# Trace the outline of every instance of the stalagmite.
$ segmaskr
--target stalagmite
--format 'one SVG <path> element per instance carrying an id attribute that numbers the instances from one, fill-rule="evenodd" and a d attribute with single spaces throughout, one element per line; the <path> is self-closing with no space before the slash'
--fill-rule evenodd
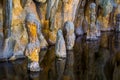
<path id="1" fill-rule="evenodd" d="M 66 56 L 66 51 L 65 42 L 63 36 L 62 30 L 58 30 L 57 34 L 57 38 L 55 48 L 55 53 L 58 58 L 65 58 Z"/>
<path id="2" fill-rule="evenodd" d="M 67 21 L 64 26 L 64 33 L 66 45 L 67 50 L 72 50 L 75 42 L 75 37 L 74 30 L 74 26 L 73 22 Z"/>
<path id="3" fill-rule="evenodd" d="M 38 23 L 35 15 L 31 13 L 29 13 L 26 18 L 26 27 L 28 35 L 28 44 L 25 51 L 25 55 L 27 56 L 29 60 L 28 67 L 30 70 L 31 71 L 40 71 L 39 60 L 40 45 L 40 43 L 38 39 L 37 30 L 37 26 L 40 26 L 36 23 Z"/>
<path id="4" fill-rule="evenodd" d="M 87 35 L 87 40 L 97 40 L 98 39 L 96 34 L 96 32 L 97 34 L 96 29 L 97 31 L 95 22 L 96 20 L 96 15 L 95 17 L 96 13 L 96 4 L 95 3 L 91 3 L 90 6 L 90 21 L 88 30 Z"/>

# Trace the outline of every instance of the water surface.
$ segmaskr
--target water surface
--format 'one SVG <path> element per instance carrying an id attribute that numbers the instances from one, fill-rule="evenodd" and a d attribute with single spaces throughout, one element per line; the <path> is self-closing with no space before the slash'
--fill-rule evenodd
<path id="1" fill-rule="evenodd" d="M 43 69 L 43 70 L 37 73 L 32 73 L 27 70 L 27 59 L 14 61 L 15 62 L 8 62 L 0 63 L 0 80 L 120 80 L 120 33 L 108 32 L 103 32 L 101 37 L 100 37 L 98 41 L 87 41 L 85 40 L 85 36 L 81 36 L 76 39 L 76 44 L 75 42 L 74 50 L 70 51 L 67 51 L 67 58 L 62 60 L 60 60 L 56 59 L 54 54 L 55 50 L 54 51 L 55 47 L 54 46 L 50 47 L 47 51 L 41 51 L 40 56 L 40 65 Z"/>

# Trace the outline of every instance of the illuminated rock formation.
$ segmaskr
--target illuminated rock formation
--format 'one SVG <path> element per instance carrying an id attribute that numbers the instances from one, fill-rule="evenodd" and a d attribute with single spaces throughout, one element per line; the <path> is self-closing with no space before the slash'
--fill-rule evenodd
<path id="1" fill-rule="evenodd" d="M 72 50 L 75 42 L 75 37 L 74 30 L 74 26 L 73 22 L 67 21 L 64 26 L 64 33 L 66 45 L 67 50 Z"/>
<path id="2" fill-rule="evenodd" d="M 96 4 L 95 3 L 91 3 L 90 6 L 90 21 L 88 30 L 87 35 L 87 40 L 97 40 L 97 34 L 96 36 L 97 31 L 96 33 L 97 29 L 96 31 L 96 24 L 95 23 L 96 19 L 96 15 L 95 17 L 96 13 L 96 9 L 95 11 L 96 7 Z"/>
<path id="3" fill-rule="evenodd" d="M 25 54 L 28 58 L 29 59 L 28 68 L 30 68 L 30 71 L 40 71 L 39 62 L 39 57 L 40 47 L 40 43 L 38 39 L 37 31 L 37 27 L 38 25 L 39 27 L 38 22 L 36 19 L 35 15 L 31 13 L 29 13 L 26 18 L 26 27 L 28 35 L 28 44 L 25 51 Z"/>
<path id="4" fill-rule="evenodd" d="M 55 47 L 55 51 L 56 57 L 61 58 L 65 58 L 66 56 L 66 49 L 65 42 L 63 36 L 62 30 L 58 30 L 57 34 L 57 38 Z"/>
<path id="5" fill-rule="evenodd" d="M 16 59 L 25 57 L 23 53 L 24 53 L 26 45 L 28 44 L 28 39 L 27 32 L 25 27 L 26 21 L 25 23 L 25 18 L 28 13 L 33 13 L 38 21 L 40 25 L 40 27 L 37 26 L 37 30 L 38 40 L 40 43 L 40 48 L 44 49 L 45 48 L 50 45 L 54 45 L 56 44 L 57 34 L 58 30 L 64 28 L 64 23 L 67 21 L 73 22 L 75 31 L 75 33 L 77 37 L 83 35 L 87 33 L 87 38 L 90 39 L 96 39 L 101 35 L 101 31 L 107 31 L 114 30 L 114 26 L 116 25 L 116 15 L 119 14 L 120 14 L 120 0 L 0 0 L 0 37 L 1 39 L 0 44 L 3 48 L 3 44 L 6 44 L 4 38 L 6 38 L 9 36 L 13 38 L 14 38 L 15 42 L 13 51 L 12 56 L 9 56 L 11 61 Z M 94 11 L 90 13 L 91 8 L 89 7 L 91 3 L 95 3 L 96 5 L 95 9 L 92 10 Z M 93 18 L 94 20 L 91 19 Z"/>

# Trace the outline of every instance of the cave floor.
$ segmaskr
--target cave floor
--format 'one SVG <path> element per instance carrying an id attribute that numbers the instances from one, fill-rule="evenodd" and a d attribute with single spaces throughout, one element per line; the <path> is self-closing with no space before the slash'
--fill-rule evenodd
<path id="1" fill-rule="evenodd" d="M 36 73 L 30 72 L 27 70 L 27 59 L 18 60 L 11 62 L 4 62 L 0 63 L 0 80 L 120 80 L 120 33 L 108 32 L 103 32 L 101 37 L 100 37 L 98 41 L 87 41 L 85 40 L 85 36 L 81 36 L 76 39 L 76 42 L 73 51 L 67 51 L 67 58 L 65 59 L 57 59 L 56 60 L 54 51 L 55 47 L 53 46 L 49 47 L 49 49 L 45 51 L 41 51 L 40 54 L 40 65 L 43 70 L 39 72 Z"/>

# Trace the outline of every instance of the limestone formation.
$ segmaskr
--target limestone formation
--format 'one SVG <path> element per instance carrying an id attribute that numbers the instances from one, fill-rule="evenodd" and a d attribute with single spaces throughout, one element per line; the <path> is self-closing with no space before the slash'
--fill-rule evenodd
<path id="1" fill-rule="evenodd" d="M 84 17 L 85 13 L 84 15 L 85 9 L 85 7 L 84 9 L 86 2 L 86 0 L 79 0 L 78 6 L 76 12 L 76 14 L 74 22 L 75 28 L 75 32 L 76 36 L 79 36 L 84 34 L 85 32 L 86 34 L 85 30 L 85 26 L 83 25 Z"/>
<path id="2" fill-rule="evenodd" d="M 20 2 L 23 1 L 25 3 L 22 5 L 25 5 L 27 0 L 23 0 L 25 1 L 21 0 L 13 0 L 12 3 L 14 6 L 12 8 L 12 17 L 11 32 L 11 36 L 14 37 L 14 38 L 16 42 L 14 48 L 14 52 L 12 56 L 11 56 L 9 60 L 14 60 L 18 59 L 25 58 L 24 51 L 26 46 L 28 42 L 28 39 L 27 32 L 26 32 L 24 20 L 26 15 L 25 16 L 25 12 L 22 11 L 24 11 L 22 7 Z"/>
<path id="3" fill-rule="evenodd" d="M 120 30 L 120 14 L 116 15 L 116 26 L 115 27 L 117 32 L 119 32 Z"/>
<path id="4" fill-rule="evenodd" d="M 30 13 L 26 16 L 26 27 L 28 35 L 28 44 L 25 51 L 25 54 L 28 58 L 29 59 L 28 68 L 30 68 L 30 71 L 40 71 L 39 62 L 39 57 L 40 47 L 40 43 L 38 39 L 37 30 L 37 28 L 38 24 L 36 23 L 38 23 L 36 19 L 36 16 L 34 14 Z"/>
<path id="5" fill-rule="evenodd" d="M 14 38 L 13 40 L 13 37 L 11 35 L 11 31 L 12 17 L 12 0 L 4 0 L 3 3 L 3 9 L 4 7 L 3 14 L 3 33 L 4 41 L 2 42 L 4 42 L 1 47 L 1 48 L 0 52 L 1 50 L 0 59 L 4 61 L 9 59 L 14 53 L 14 49 L 15 43 L 16 42 Z"/>
<path id="6" fill-rule="evenodd" d="M 90 6 L 90 21 L 88 30 L 87 35 L 87 40 L 97 40 L 97 37 L 96 32 L 97 34 L 96 29 L 96 24 L 95 23 L 96 19 L 96 15 L 95 17 L 96 13 L 96 4 L 95 3 L 91 3 Z"/>
<path id="7" fill-rule="evenodd" d="M 5 40 L 3 47 L 3 51 L 2 49 L 0 56 L 0 60 L 5 61 L 7 61 L 14 53 L 15 40 L 11 37 L 10 37 L 6 39 Z"/>
<path id="8" fill-rule="evenodd" d="M 57 38 L 55 47 L 55 51 L 56 57 L 61 58 L 65 58 L 66 56 L 66 49 L 65 42 L 63 36 L 62 30 L 58 30 L 57 34 Z"/>
<path id="9" fill-rule="evenodd" d="M 3 24 L 4 28 L 3 31 L 4 35 L 4 38 L 7 38 L 11 36 L 11 28 L 12 14 L 12 0 L 4 0 L 3 3 L 3 9 L 4 7 L 3 14 Z"/>
<path id="10" fill-rule="evenodd" d="M 43 49 L 50 45 L 55 45 L 56 43 L 56 36 L 58 29 L 63 29 L 64 25 L 64 24 L 66 21 L 70 21 L 74 23 L 75 27 L 75 32 L 76 36 L 82 35 L 85 33 L 87 33 L 87 38 L 90 39 L 96 39 L 101 35 L 101 31 L 108 31 L 116 29 L 118 24 L 116 21 L 116 15 L 119 14 L 120 14 L 120 0 L 0 0 L 0 43 L 1 50 L 4 46 L 2 45 L 6 44 L 7 41 L 4 41 L 11 37 L 13 38 L 14 36 L 15 44 L 13 50 L 12 57 L 11 55 L 10 60 L 14 60 L 19 58 L 17 57 L 25 57 L 24 54 L 26 46 L 28 42 L 28 36 L 30 39 L 29 34 L 27 37 L 27 31 L 25 28 L 26 21 L 25 20 L 27 14 L 29 13 L 33 13 L 36 17 L 37 20 L 33 21 L 34 23 L 32 24 L 37 24 L 37 35 L 38 41 L 40 44 L 40 48 Z M 96 3 L 96 7 L 93 9 L 89 7 L 92 2 Z M 73 39 L 74 38 L 70 37 L 68 38 L 72 38 Z M 113 27 L 116 26 L 116 28 Z M 40 30 L 39 28 L 40 26 Z"/>
<path id="11" fill-rule="evenodd" d="M 52 31 L 55 29 L 55 25 L 54 27 L 55 23 L 55 18 L 54 18 L 57 11 L 58 7 L 59 0 L 48 0 L 47 2 L 48 6 L 47 4 L 47 9 L 46 20 L 49 20 L 49 30 Z"/>
<path id="12" fill-rule="evenodd" d="M 64 26 L 64 33 L 66 45 L 67 50 L 72 50 L 75 42 L 75 37 L 74 30 L 74 26 L 73 22 L 67 21 Z"/>
<path id="13" fill-rule="evenodd" d="M 41 25 L 38 21 L 37 24 L 38 24 L 37 27 L 37 32 L 38 38 L 40 42 L 40 45 L 41 49 L 46 49 L 48 45 L 48 44 L 43 35 L 41 31 Z"/>

